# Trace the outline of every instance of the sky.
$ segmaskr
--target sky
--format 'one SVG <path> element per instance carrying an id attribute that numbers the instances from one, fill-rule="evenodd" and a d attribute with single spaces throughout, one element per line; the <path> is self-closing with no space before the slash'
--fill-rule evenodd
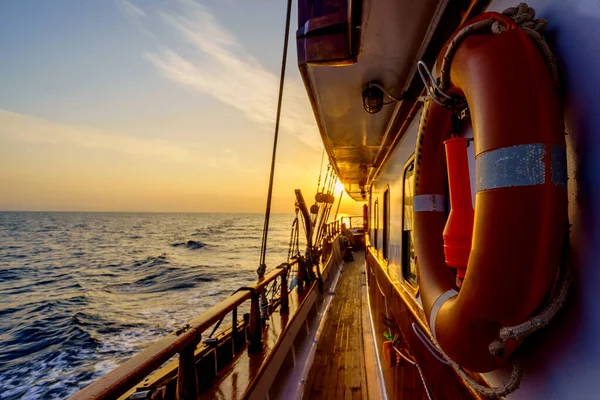
<path id="1" fill-rule="evenodd" d="M 0 2 L 0 201 L 0 210 L 73 211 L 221 212 L 264 212 L 272 147 L 284 29 L 286 2 L 275 0 L 174 0 L 166 2 L 157 0 L 55 1 L 16 0 Z M 323 148 L 313 114 L 297 68 L 294 35 L 297 23 L 293 15 L 273 198 L 273 212 L 294 212 L 294 188 L 301 188 L 308 199 L 315 194 Z M 356 213 L 361 207 L 350 200 L 342 203 L 342 212 Z"/>

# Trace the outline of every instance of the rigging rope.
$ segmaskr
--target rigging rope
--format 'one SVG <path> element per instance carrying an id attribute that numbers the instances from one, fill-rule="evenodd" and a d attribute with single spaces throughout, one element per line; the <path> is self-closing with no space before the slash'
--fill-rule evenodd
<path id="1" fill-rule="evenodd" d="M 292 0 L 288 0 L 287 4 L 286 19 L 284 42 L 281 68 L 276 119 L 271 167 L 267 199 L 264 225 L 259 266 L 257 272 L 259 279 L 263 277 L 266 270 L 266 257 L 269 223 L 271 208 L 273 186 L 275 166 L 280 120 L 281 115 L 282 101 L 285 76 L 289 38 L 291 16 Z"/>
<path id="2" fill-rule="evenodd" d="M 323 169 L 323 165 L 325 149 L 323 148 L 322 152 L 322 156 L 321 161 L 317 186 L 317 193 L 319 190 Z"/>
<path id="3" fill-rule="evenodd" d="M 340 197 L 338 203 L 333 221 L 335 221 L 337 218 L 338 213 L 342 199 L 344 192 L 344 190 L 342 190 L 340 194 Z"/>
<path id="4" fill-rule="evenodd" d="M 294 220 L 292 224 L 290 241 L 288 251 L 287 263 L 289 264 L 290 260 L 294 257 L 298 257 L 300 255 L 299 242 L 299 215 L 298 217 L 299 210 L 298 203 L 296 203 L 296 215 Z"/>

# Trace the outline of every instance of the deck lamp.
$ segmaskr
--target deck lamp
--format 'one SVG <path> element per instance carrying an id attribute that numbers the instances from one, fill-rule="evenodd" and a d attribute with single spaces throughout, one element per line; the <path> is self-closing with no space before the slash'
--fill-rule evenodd
<path id="1" fill-rule="evenodd" d="M 373 82 L 369 82 L 365 88 L 362 93 L 363 103 L 364 108 L 367 112 L 371 114 L 375 114 L 381 111 L 384 102 L 383 101 L 384 92 L 380 89 L 379 85 L 373 85 Z"/>
<path id="2" fill-rule="evenodd" d="M 384 105 L 391 104 L 395 102 L 402 102 L 406 97 L 407 93 L 405 92 L 399 97 L 394 95 L 387 90 L 382 85 L 375 81 L 370 81 L 366 86 L 362 93 L 363 101 L 363 105 L 366 111 L 371 114 L 379 113 Z M 383 101 L 384 93 L 391 101 L 387 102 L 387 103 Z"/>

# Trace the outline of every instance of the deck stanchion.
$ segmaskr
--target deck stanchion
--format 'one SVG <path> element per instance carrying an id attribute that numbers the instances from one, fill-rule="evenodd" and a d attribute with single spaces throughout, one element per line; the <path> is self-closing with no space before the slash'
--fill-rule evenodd
<path id="1" fill-rule="evenodd" d="M 238 320 L 237 313 L 237 307 L 235 307 L 232 311 L 232 328 L 233 348 L 233 354 L 237 353 L 238 347 L 238 342 L 239 338 L 237 320 Z"/>
<path id="2" fill-rule="evenodd" d="M 262 351 L 263 346 L 262 339 L 262 323 L 260 313 L 259 298 L 259 294 L 253 289 L 251 296 L 251 308 L 249 324 L 249 340 L 248 351 L 253 353 Z"/>
<path id="3" fill-rule="evenodd" d="M 201 335 L 198 335 L 196 340 L 186 347 L 179 353 L 178 374 L 177 380 L 176 399 L 179 400 L 197 399 L 199 395 L 195 360 L 194 353 L 198 343 L 199 343 Z"/>
<path id="4" fill-rule="evenodd" d="M 285 315 L 289 314 L 289 306 L 288 291 L 287 276 L 289 265 L 285 265 L 287 266 L 283 267 L 284 270 L 281 276 L 281 305 L 280 314 Z"/>

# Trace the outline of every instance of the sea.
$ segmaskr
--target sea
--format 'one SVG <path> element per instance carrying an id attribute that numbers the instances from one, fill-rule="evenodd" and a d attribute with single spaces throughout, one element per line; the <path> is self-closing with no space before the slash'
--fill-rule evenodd
<path id="1" fill-rule="evenodd" d="M 158 338 L 172 331 L 185 322 L 230 295 L 238 288 L 255 280 L 259 260 L 264 214 L 161 213 L 82 213 L 0 212 L 0 399 L 61 399 L 67 397 L 108 372 Z M 293 214 L 275 214 L 271 216 L 267 257 L 268 270 L 287 260 Z"/>

